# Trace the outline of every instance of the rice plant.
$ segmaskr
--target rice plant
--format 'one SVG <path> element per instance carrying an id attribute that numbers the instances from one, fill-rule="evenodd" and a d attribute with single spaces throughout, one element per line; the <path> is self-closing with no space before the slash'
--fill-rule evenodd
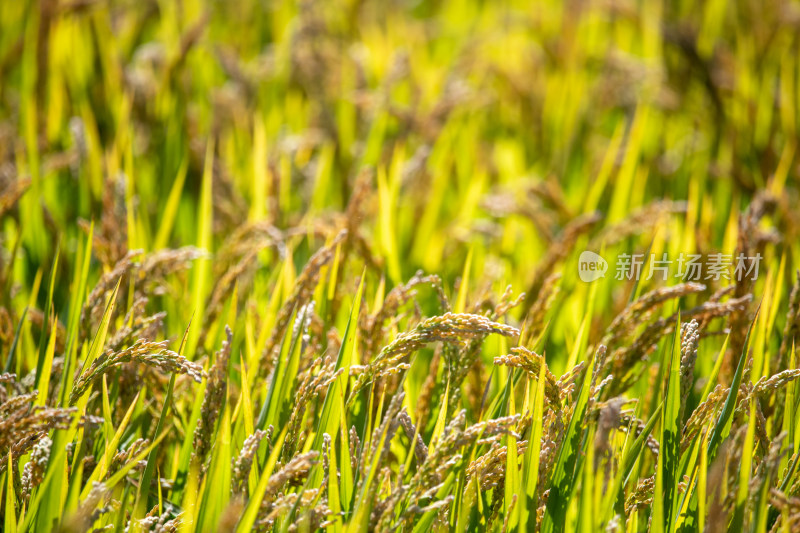
<path id="1" fill-rule="evenodd" d="M 0 531 L 206 532 L 721 531 L 786 532 L 800 530 L 800 210 L 800 162 L 796 155 L 800 114 L 800 7 L 796 0 L 504 1 L 239 0 L 26 0 L 0 2 Z"/>

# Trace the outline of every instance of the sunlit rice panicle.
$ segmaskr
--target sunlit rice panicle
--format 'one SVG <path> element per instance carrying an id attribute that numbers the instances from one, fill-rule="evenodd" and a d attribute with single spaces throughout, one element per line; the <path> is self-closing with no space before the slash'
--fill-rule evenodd
<path id="1" fill-rule="evenodd" d="M 13 397 L 0 405 L 0 454 L 7 456 L 10 450 L 14 453 L 15 457 L 19 457 L 33 447 L 40 439 L 41 435 L 52 429 L 66 429 L 72 421 L 76 412 L 74 408 L 57 408 L 45 406 L 32 406 L 32 402 L 37 398 L 38 392 L 34 392 Z M 0 465 L 0 471 L 7 467 L 7 465 Z"/>
<path id="2" fill-rule="evenodd" d="M 254 433 L 246 438 L 243 444 L 240 452 L 233 465 L 232 482 L 232 494 L 242 494 L 247 495 L 247 481 L 250 474 L 252 464 L 259 446 L 261 440 L 268 436 L 268 432 L 263 430 L 255 430 Z"/>
<path id="3" fill-rule="evenodd" d="M 413 442 L 414 452 L 418 464 L 424 463 L 427 458 L 428 453 L 428 449 L 422 437 L 418 432 L 410 417 L 405 409 L 402 409 L 398 415 L 399 421 L 408 439 Z M 413 440 L 416 436 L 416 440 Z"/>
<path id="4" fill-rule="evenodd" d="M 238 262 L 251 255 L 254 251 L 258 252 L 268 247 L 276 247 L 279 257 L 283 258 L 286 254 L 285 243 L 287 236 L 270 222 L 265 220 L 250 222 L 238 227 L 228 238 L 215 255 L 215 264 L 227 271 L 230 264 Z M 220 277 L 224 272 L 217 269 L 216 274 Z"/>
<path id="5" fill-rule="evenodd" d="M 597 392 L 603 388 L 602 382 L 598 383 L 605 365 L 606 357 L 608 352 L 606 345 L 600 344 L 596 349 L 595 358 L 591 380 L 591 388 L 590 395 L 593 399 L 597 396 Z"/>
<path id="6" fill-rule="evenodd" d="M 160 292 L 160 285 L 166 277 L 176 272 L 188 269 L 195 260 L 208 257 L 208 252 L 193 246 L 185 246 L 180 248 L 160 250 L 144 255 L 135 270 L 139 282 L 150 286 L 148 291 L 156 289 L 156 293 Z"/>
<path id="7" fill-rule="evenodd" d="M 532 283 L 527 291 L 522 307 L 522 314 L 526 315 L 531 308 L 534 302 L 538 299 L 545 280 L 549 277 L 557 263 L 565 258 L 572 250 L 579 238 L 589 232 L 602 218 L 599 213 L 589 213 L 577 217 L 572 220 L 564 227 L 560 236 L 549 248 L 544 258 L 540 261 L 534 274 Z"/>
<path id="8" fill-rule="evenodd" d="M 729 389 L 719 383 L 700 404 L 695 409 L 692 413 L 684 426 L 682 444 L 682 449 L 688 447 L 694 437 L 699 434 L 704 424 L 717 410 L 728 395 Z"/>
<path id="9" fill-rule="evenodd" d="M 758 464 L 749 483 L 749 490 L 755 491 L 760 489 L 761 486 L 770 479 L 780 479 L 780 471 L 781 461 L 790 454 L 790 450 L 785 445 L 785 441 L 790 433 L 783 431 L 776 435 L 770 444 L 763 458 Z"/>
<path id="10" fill-rule="evenodd" d="M 106 341 L 105 349 L 113 351 L 120 351 L 124 346 L 135 343 L 138 340 L 155 341 L 156 336 L 163 330 L 163 326 L 166 316 L 166 312 L 162 312 L 156 313 L 150 316 L 145 316 L 145 307 L 148 302 L 148 298 L 142 296 L 137 298 L 126 314 L 120 327 L 116 330 L 111 338 Z"/>
<path id="11" fill-rule="evenodd" d="M 228 300 L 237 282 L 249 278 L 255 268 L 259 249 L 253 249 L 239 261 L 228 269 L 218 278 L 213 290 L 207 300 L 205 307 L 206 311 L 205 318 L 206 323 L 214 323 L 224 308 L 224 302 Z M 199 347 L 204 344 L 206 329 L 204 329 L 198 342 Z M 239 291 L 244 291 L 249 283 L 244 282 L 239 285 Z"/>
<path id="12" fill-rule="evenodd" d="M 11 384 L 12 386 L 16 384 L 16 374 L 12 373 L 0 373 L 0 404 L 4 403 L 8 398 L 8 393 L 6 389 L 6 384 Z"/>
<path id="13" fill-rule="evenodd" d="M 331 456 L 330 458 L 331 451 L 332 439 L 328 433 L 323 433 L 322 450 L 321 457 L 322 455 L 322 460 L 323 474 L 324 476 L 320 486 L 325 488 L 330 481 L 330 472 Z"/>
<path id="14" fill-rule="evenodd" d="M 599 250 L 603 247 L 609 248 L 634 235 L 651 231 L 660 223 L 664 223 L 669 215 L 685 213 L 687 209 L 686 201 L 655 200 L 632 213 L 622 221 L 605 227 L 592 238 L 587 247 L 588 250 Z"/>
<path id="15" fill-rule="evenodd" d="M 431 403 L 438 384 L 439 382 L 437 378 L 441 361 L 441 347 L 434 351 L 434 355 L 430 363 L 429 372 L 423 383 L 417 400 L 415 417 L 419 426 L 424 427 L 430 413 Z"/>
<path id="16" fill-rule="evenodd" d="M 416 287 L 423 284 L 431 284 L 435 286 L 441 283 L 439 277 L 434 275 L 423 276 L 422 271 L 418 271 L 406 284 L 394 287 L 387 295 L 380 309 L 370 316 L 362 314 L 362 328 L 364 332 L 365 356 L 369 357 L 374 354 L 385 333 L 384 324 L 388 319 L 397 315 L 399 308 L 416 295 Z"/>
<path id="17" fill-rule="evenodd" d="M 655 484 L 655 474 L 640 481 L 625 502 L 625 511 L 627 515 L 651 505 L 653 503 Z M 684 476 L 683 480 L 677 483 L 677 489 L 676 493 L 681 494 L 685 492 L 688 484 L 688 476 Z"/>
<path id="18" fill-rule="evenodd" d="M 466 412 L 462 410 L 448 423 L 443 434 L 440 439 L 431 450 L 426 461 L 418 467 L 409 484 L 407 493 L 410 497 L 410 504 L 405 514 L 406 521 L 420 507 L 419 502 L 429 494 L 432 496 L 445 478 L 447 473 L 461 456 L 459 450 L 463 447 L 474 443 L 480 438 L 486 438 L 498 435 L 513 434 L 513 429 L 519 421 L 521 416 L 517 415 L 482 421 L 464 429 Z"/>
<path id="19" fill-rule="evenodd" d="M 41 483 L 50 457 L 52 441 L 47 435 L 43 435 L 31 449 L 29 461 L 25 465 L 22 475 L 21 483 L 22 483 L 23 496 L 26 501 L 30 497 L 31 491 Z"/>
<path id="20" fill-rule="evenodd" d="M 293 328 L 292 336 L 300 335 L 301 341 L 301 353 L 305 352 L 305 348 L 310 343 L 310 334 L 309 329 L 311 325 L 314 315 L 315 302 L 311 301 L 301 307 L 297 314 Z"/>
<path id="21" fill-rule="evenodd" d="M 640 481 L 625 502 L 625 511 L 627 515 L 629 515 L 636 510 L 644 508 L 652 503 L 653 499 L 653 492 L 655 485 L 655 476 L 650 476 Z"/>
<path id="22" fill-rule="evenodd" d="M 43 335 L 45 331 L 49 335 L 52 327 L 55 323 L 56 331 L 56 353 L 63 353 L 64 349 L 64 344 L 66 340 L 66 330 L 62 324 L 53 316 L 49 319 L 46 320 L 43 312 L 36 309 L 32 309 L 28 311 L 28 318 L 33 326 Z"/>
<path id="23" fill-rule="evenodd" d="M 465 485 L 469 488 L 469 484 L 476 476 L 479 481 L 481 490 L 485 491 L 502 485 L 505 479 L 508 448 L 496 442 L 492 442 L 489 451 L 478 457 L 468 465 L 466 471 L 468 483 Z M 528 441 L 519 441 L 517 444 L 517 452 L 520 456 L 524 455 L 528 445 Z"/>
<path id="24" fill-rule="evenodd" d="M 126 449 L 117 451 L 112 458 L 109 467 L 109 472 L 115 472 L 126 464 L 140 452 L 149 445 L 150 441 L 144 438 L 139 438 L 132 442 Z"/>
<path id="25" fill-rule="evenodd" d="M 800 369 L 787 369 L 775 374 L 768 378 L 767 377 L 763 377 L 758 380 L 753 387 L 753 394 L 765 394 L 776 391 L 781 389 L 791 382 L 800 379 Z"/>
<path id="26" fill-rule="evenodd" d="M 645 422 L 637 418 L 630 413 L 624 411 L 620 413 L 619 422 L 619 429 L 627 431 L 631 428 L 634 432 L 634 436 L 637 438 L 642 434 L 646 426 Z M 651 433 L 646 438 L 645 445 L 657 459 L 660 448 L 659 442 L 656 439 Z"/>
<path id="27" fill-rule="evenodd" d="M 679 416 L 679 420 L 683 421 L 683 414 L 685 411 L 687 401 L 693 385 L 694 375 L 694 368 L 697 357 L 697 351 L 699 339 L 699 325 L 696 319 L 693 320 L 683 325 L 682 330 L 681 342 L 680 377 L 680 388 L 681 406 Z"/>
<path id="28" fill-rule="evenodd" d="M 494 322 L 480 315 L 447 313 L 444 315 L 430 318 L 421 323 L 413 330 L 399 335 L 388 345 L 382 350 L 357 379 L 351 392 L 350 402 L 361 389 L 371 382 L 373 378 L 384 370 L 397 364 L 407 355 L 430 343 L 439 341 L 445 343 L 464 345 L 465 341 L 473 337 L 494 333 L 509 337 L 518 336 L 520 332 L 514 327 Z"/>
<path id="29" fill-rule="evenodd" d="M 216 526 L 216 533 L 235 533 L 236 527 L 241 519 L 246 503 L 241 495 L 234 494 L 228 502 L 224 510 L 221 512 L 219 520 Z"/>
<path id="30" fill-rule="evenodd" d="M 654 350 L 659 340 L 664 336 L 673 332 L 678 316 L 678 312 L 668 317 L 659 319 L 647 325 L 641 333 L 631 342 L 614 350 L 609 361 L 610 371 L 616 378 L 611 387 L 612 393 L 618 393 L 628 388 L 638 376 L 639 370 L 637 364 Z M 697 319 L 699 323 L 705 320 L 727 316 L 737 309 L 743 309 L 751 297 L 747 295 L 739 299 L 732 299 L 725 302 L 705 302 L 696 307 L 680 312 L 680 319 Z"/>
<path id="31" fill-rule="evenodd" d="M 307 477 L 310 470 L 317 461 L 319 456 L 319 452 L 313 450 L 306 453 L 296 455 L 285 465 L 281 469 L 270 476 L 267 483 L 263 499 L 260 506 L 259 517 L 266 518 L 271 513 L 276 499 L 282 489 L 288 484 L 296 485 L 302 482 Z"/>
<path id="32" fill-rule="evenodd" d="M 27 411 L 32 403 L 38 396 L 38 391 L 36 390 L 31 392 L 14 396 L 8 399 L 0 405 L 0 415 L 4 415 L 0 419 L 0 423 L 5 422 L 7 418 L 10 419 L 12 415 L 19 411 L 27 412 Z"/>
<path id="33" fill-rule="evenodd" d="M 133 260 L 143 254 L 143 250 L 130 250 L 114 267 L 112 270 L 103 275 L 92 290 L 83 306 L 81 314 L 81 321 L 82 331 L 84 336 L 88 335 L 91 325 L 97 323 L 105 310 L 106 298 L 122 278 L 136 267 Z"/>
<path id="34" fill-rule="evenodd" d="M 719 303 L 725 298 L 729 297 L 735 291 L 735 285 L 727 285 L 717 290 L 708 298 L 707 303 Z M 714 316 L 702 316 L 699 321 L 699 330 L 706 330 Z"/>
<path id="35" fill-rule="evenodd" d="M 132 362 L 143 364 L 157 368 L 165 373 L 171 373 L 186 374 L 195 381 L 199 383 L 206 374 L 201 366 L 172 351 L 167 348 L 168 341 L 153 342 L 142 340 L 138 340 L 130 347 L 118 352 L 106 352 L 100 355 L 81 375 L 74 385 L 69 400 L 72 405 L 86 392 L 95 380 L 99 379 L 102 375 L 123 364 Z"/>
<path id="36" fill-rule="evenodd" d="M 776 206 L 776 197 L 767 189 L 759 191 L 755 194 L 744 212 L 740 213 L 738 221 L 737 245 L 733 256 L 753 257 L 762 252 L 766 243 L 779 241 L 779 237 L 773 229 L 767 230 L 762 228 L 760 223 L 763 218 L 774 210 Z M 730 322 L 730 346 L 733 354 L 740 354 L 744 347 L 744 343 L 749 323 L 752 319 L 752 310 L 748 301 L 746 306 L 733 310 Z M 741 298 L 752 293 L 753 281 L 750 276 L 739 276 L 733 280 L 735 286 L 733 298 Z"/>
<path id="37" fill-rule="evenodd" d="M 770 377 L 762 377 L 753 385 L 748 384 L 744 379 L 743 384 L 740 388 L 736 411 L 741 412 L 748 410 L 747 406 L 750 398 L 754 396 L 769 394 L 781 390 L 788 384 L 800 378 L 800 369 L 789 369 L 777 373 Z M 703 426 L 721 407 L 727 397 L 730 389 L 718 384 L 705 400 L 699 404 L 686 423 L 682 443 L 682 449 L 686 448 L 694 437 L 700 432 Z M 763 440 L 765 438 L 762 426 L 766 424 L 757 401 L 757 427 L 756 431 Z"/>
<path id="38" fill-rule="evenodd" d="M 230 328 L 226 326 L 225 330 L 226 338 L 216 356 L 212 367 L 209 371 L 209 376 L 198 422 L 194 432 L 193 443 L 193 457 L 197 458 L 200 462 L 204 462 L 214 438 L 214 429 L 227 396 L 227 384 L 228 364 L 231 354 L 233 334 Z"/>
<path id="39" fill-rule="evenodd" d="M 586 362 L 580 360 L 573 368 L 568 370 L 557 380 L 556 385 L 559 391 L 560 396 L 562 400 L 566 399 L 571 396 L 574 391 L 578 378 L 580 377 L 586 366 Z"/>
<path id="40" fill-rule="evenodd" d="M 545 416 L 539 458 L 540 464 L 537 482 L 537 492 L 539 497 L 546 502 L 549 491 L 545 483 L 550 477 L 559 450 L 566 434 L 566 426 L 562 417 L 569 415 L 564 411 L 555 411 Z"/>
<path id="41" fill-rule="evenodd" d="M 595 461 L 593 467 L 596 471 L 602 463 L 606 462 L 606 478 L 608 477 L 611 466 L 610 462 L 611 458 L 612 450 L 611 438 L 614 432 L 619 428 L 622 417 L 621 408 L 626 399 L 617 397 L 610 400 L 598 406 L 600 413 L 598 419 L 594 442 Z"/>
<path id="42" fill-rule="evenodd" d="M 172 273 L 188 268 L 192 261 L 205 256 L 204 252 L 192 246 L 188 246 L 178 249 L 170 249 L 157 251 L 146 255 L 142 250 L 130 250 L 115 264 L 113 269 L 103 275 L 92 290 L 82 308 L 80 324 L 83 337 L 90 334 L 91 327 L 97 324 L 105 309 L 106 299 L 119 281 L 124 279 L 128 276 L 132 276 L 136 284 L 139 299 L 145 294 L 161 294 L 162 290 L 162 285 L 165 278 Z M 142 258 L 138 263 L 133 261 Z M 121 287 L 124 288 L 125 284 L 121 282 Z"/>
<path id="43" fill-rule="evenodd" d="M 450 384 L 447 405 L 449 410 L 457 408 L 461 401 L 462 388 L 468 394 L 468 403 L 478 410 L 483 389 L 483 364 L 479 360 L 481 346 L 488 333 L 484 333 L 468 339 L 464 345 L 447 343 L 442 346 L 442 352 L 447 371 L 446 378 Z M 516 306 L 520 302 L 520 298 L 513 298 L 512 286 L 508 286 L 506 291 L 497 304 L 493 303 L 488 291 L 471 304 L 471 310 L 472 314 L 485 316 L 490 321 L 495 321 L 501 320 L 510 307 Z M 472 378 L 465 387 L 461 386 L 468 377 Z"/>
<path id="44" fill-rule="evenodd" d="M 505 316 L 508 312 L 521 304 L 525 296 L 525 293 L 521 293 L 515 297 L 513 295 L 513 290 L 511 285 L 508 285 L 491 313 L 491 317 L 495 320 Z"/>
<path id="45" fill-rule="evenodd" d="M 740 387 L 741 400 L 738 403 L 734 412 L 734 417 L 744 418 L 747 414 L 749 418 L 748 424 L 753 423 L 756 443 L 761 445 L 765 451 L 770 445 L 770 439 L 767 433 L 767 422 L 761 402 L 758 398 L 754 387 L 751 383 L 747 382 Z M 750 408 L 749 401 L 753 399 L 754 417 L 750 417 Z"/>
<path id="46" fill-rule="evenodd" d="M 139 520 L 137 524 L 139 530 L 144 531 L 152 531 L 158 533 L 176 533 L 183 520 L 183 512 L 177 517 L 173 517 L 171 512 L 165 512 L 158 515 L 158 506 L 145 517 Z"/>
<path id="47" fill-rule="evenodd" d="M 278 518 L 285 515 L 295 509 L 298 515 L 302 517 L 303 523 L 307 524 L 310 530 L 320 529 L 330 514 L 326 498 L 320 497 L 321 489 L 309 489 L 294 493 L 283 494 L 277 497 L 273 503 L 269 513 L 259 516 L 256 522 L 256 529 L 261 530 L 273 526 Z M 289 531 L 297 531 L 296 527 L 289 526 Z"/>
<path id="48" fill-rule="evenodd" d="M 281 308 L 276 319 L 272 332 L 262 353 L 261 362 L 259 369 L 259 374 L 264 376 L 274 365 L 274 360 L 278 356 L 277 347 L 289 323 L 293 312 L 301 307 L 309 301 L 318 283 L 321 269 L 333 260 L 337 246 L 347 237 L 347 231 L 343 230 L 326 246 L 317 251 L 309 260 L 296 280 L 294 290 Z"/>
<path id="49" fill-rule="evenodd" d="M 349 451 L 351 467 L 354 471 L 357 469 L 359 460 L 360 450 L 361 443 L 355 426 L 351 426 L 348 436 Z"/>
<path id="50" fill-rule="evenodd" d="M 599 398 L 603 396 L 603 391 L 605 391 L 613 381 L 614 376 L 610 374 L 594 386 L 592 389 L 590 403 L 594 402 Z"/>
<path id="51" fill-rule="evenodd" d="M 103 513 L 107 512 L 111 509 L 101 508 L 97 507 L 109 496 L 109 491 L 103 483 L 95 482 L 86 498 L 80 502 L 77 509 L 65 519 L 65 523 L 62 527 L 63 531 L 76 533 L 89 531 L 91 527 Z"/>
<path id="52" fill-rule="evenodd" d="M 405 393 L 399 390 L 392 398 L 381 420 L 381 424 L 376 426 L 371 436 L 369 443 L 369 448 L 364 447 L 362 454 L 362 468 L 372 464 L 375 457 L 378 457 L 376 464 L 379 468 L 383 465 L 384 461 L 390 450 L 390 444 L 400 424 L 400 420 L 398 416 L 401 410 Z"/>
<path id="53" fill-rule="evenodd" d="M 369 270 L 380 271 L 382 267 L 382 259 L 374 253 L 372 244 L 361 227 L 363 221 L 368 214 L 373 198 L 372 183 L 374 179 L 373 168 L 362 168 L 358 174 L 353 185 L 351 194 L 344 212 L 338 218 L 337 226 L 346 228 L 348 238 L 344 239 L 340 258 L 343 262 L 348 260 L 353 251 L 362 260 Z"/>
<path id="54" fill-rule="evenodd" d="M 285 463 L 294 455 L 301 430 L 301 425 L 311 401 L 316 398 L 323 397 L 331 383 L 345 370 L 336 368 L 336 361 L 327 355 L 324 359 L 317 359 L 309 368 L 305 370 L 299 378 L 299 384 L 294 393 L 292 410 L 287 425 L 287 434 L 283 448 L 282 459 Z"/>
<path id="55" fill-rule="evenodd" d="M 546 326 L 545 319 L 555 300 L 562 289 L 560 284 L 562 276 L 561 272 L 554 272 L 545 279 L 540 290 L 538 298 L 532 304 L 524 318 L 524 325 L 521 329 L 524 337 L 520 342 L 527 343 L 535 339 L 539 336 Z"/>
<path id="56" fill-rule="evenodd" d="M 643 295 L 625 308 L 612 322 L 606 331 L 603 343 L 609 345 L 621 337 L 630 333 L 641 324 L 641 319 L 651 310 L 669 300 L 683 297 L 706 290 L 706 286 L 700 283 L 688 282 L 669 287 L 660 287 Z"/>
<path id="57" fill-rule="evenodd" d="M 33 181 L 29 178 L 24 178 L 22 179 L 18 179 L 10 184 L 7 185 L 8 188 L 0 192 L 0 217 L 4 216 L 8 211 L 12 210 L 20 199 L 28 191 Z"/>
<path id="58" fill-rule="evenodd" d="M 780 511 L 770 532 L 776 532 L 785 530 L 796 531 L 800 526 L 800 498 L 795 496 L 791 496 L 777 488 L 771 488 L 769 498 L 770 505 Z M 792 493 L 789 489 L 787 492 Z"/>
<path id="59" fill-rule="evenodd" d="M 529 377 L 533 379 L 538 379 L 542 363 L 545 368 L 544 372 L 545 380 L 545 394 L 550 404 L 557 407 L 560 405 L 559 390 L 555 376 L 551 373 L 543 357 L 521 346 L 511 348 L 511 354 L 500 356 L 494 358 L 494 364 L 518 368 L 525 370 Z"/>

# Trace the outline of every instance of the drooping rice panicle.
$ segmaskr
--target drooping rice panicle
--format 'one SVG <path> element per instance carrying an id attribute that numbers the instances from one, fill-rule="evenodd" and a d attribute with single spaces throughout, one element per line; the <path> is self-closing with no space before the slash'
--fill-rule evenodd
<path id="1" fill-rule="evenodd" d="M 463 345 L 468 338 L 494 333 L 509 337 L 518 335 L 519 331 L 514 327 L 493 322 L 480 315 L 447 313 L 443 315 L 430 318 L 420 324 L 412 331 L 398 335 L 390 344 L 383 348 L 373 361 L 369 363 L 353 385 L 348 402 L 352 400 L 361 389 L 371 382 L 374 377 L 384 370 L 400 363 L 404 357 L 425 345 L 434 342 L 439 342 Z"/>
<path id="2" fill-rule="evenodd" d="M 307 303 L 318 282 L 321 268 L 333 260 L 336 248 L 347 236 L 347 231 L 342 231 L 326 246 L 317 251 L 309 260 L 295 283 L 295 288 L 278 313 L 273 330 L 262 353 L 261 363 L 259 373 L 264 374 L 268 368 L 274 367 L 274 358 L 277 357 L 276 348 L 285 330 L 288 326 L 292 313 Z"/>
<path id="3" fill-rule="evenodd" d="M 681 405 L 678 419 L 682 422 L 687 403 L 694 381 L 694 369 L 697 358 L 697 351 L 699 339 L 699 325 L 696 319 L 694 319 L 682 327 L 680 353 L 681 351 L 680 366 L 680 391 Z"/>
<path id="4" fill-rule="evenodd" d="M 91 385 L 103 375 L 125 363 L 136 363 L 154 367 L 165 373 L 172 373 L 185 374 L 198 383 L 207 375 L 200 365 L 191 361 L 167 348 L 168 341 L 151 342 L 140 339 L 128 348 L 117 352 L 106 352 L 100 355 L 80 376 L 75 383 L 69 399 L 69 404 L 74 404 L 88 389 Z"/>
<path id="5" fill-rule="evenodd" d="M 209 374 L 199 418 L 193 437 L 194 456 L 200 463 L 204 462 L 213 441 L 214 429 L 226 399 L 228 388 L 228 365 L 232 348 L 233 333 L 227 325 L 225 330 L 226 338 L 216 355 L 213 365 L 209 370 Z"/>
<path id="6" fill-rule="evenodd" d="M 233 494 L 242 494 L 247 495 L 247 482 L 255 455 L 261 441 L 272 433 L 272 425 L 267 431 L 261 430 L 257 430 L 245 439 L 240 452 L 233 465 L 232 490 Z"/>
<path id="7" fill-rule="evenodd" d="M 545 365 L 545 393 L 549 402 L 557 408 L 560 404 L 560 393 L 556 378 L 549 370 L 543 357 L 521 346 L 513 347 L 510 355 L 494 357 L 494 364 L 501 365 L 523 369 L 531 378 L 538 379 L 541 365 Z"/>
<path id="8" fill-rule="evenodd" d="M 523 315 L 527 313 L 538 298 L 546 280 L 550 276 L 555 265 L 570 253 L 576 242 L 581 236 L 587 233 L 602 219 L 598 213 L 592 213 L 577 217 L 565 226 L 559 238 L 548 251 L 547 256 L 543 258 L 533 277 L 530 287 L 525 292 L 526 296 L 522 304 Z"/>

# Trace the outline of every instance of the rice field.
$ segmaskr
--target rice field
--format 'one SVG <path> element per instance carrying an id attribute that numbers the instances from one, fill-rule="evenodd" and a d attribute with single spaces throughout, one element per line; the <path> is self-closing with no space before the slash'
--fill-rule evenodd
<path id="1" fill-rule="evenodd" d="M 0 530 L 7 532 L 484 532 L 797 531 L 800 527 L 800 165 L 800 3 L 794 0 L 375 1 L 371 0 L 9 0 L 0 2 Z"/>

